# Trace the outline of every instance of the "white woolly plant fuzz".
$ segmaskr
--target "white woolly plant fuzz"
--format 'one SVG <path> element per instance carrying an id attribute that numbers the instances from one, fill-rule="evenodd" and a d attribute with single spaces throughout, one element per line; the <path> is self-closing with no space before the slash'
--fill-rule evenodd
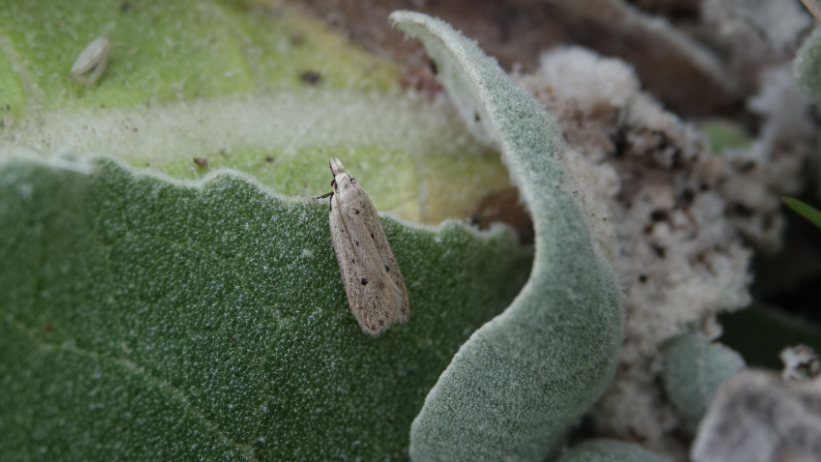
<path id="1" fill-rule="evenodd" d="M 556 124 L 539 103 L 513 81 L 472 42 L 440 20 L 412 12 L 395 12 L 390 16 L 395 27 L 422 41 L 439 71 L 438 75 L 467 123 L 478 137 L 499 147 L 532 214 L 536 235 L 536 256 L 529 281 L 507 310 L 475 332 L 459 351 L 428 396 L 411 429 L 410 455 L 416 461 L 476 461 L 485 460 L 540 461 L 559 449 L 564 434 L 599 397 L 611 381 L 622 332 L 620 289 L 614 272 L 595 247 L 583 215 L 569 185 L 562 156 L 563 143 Z"/>

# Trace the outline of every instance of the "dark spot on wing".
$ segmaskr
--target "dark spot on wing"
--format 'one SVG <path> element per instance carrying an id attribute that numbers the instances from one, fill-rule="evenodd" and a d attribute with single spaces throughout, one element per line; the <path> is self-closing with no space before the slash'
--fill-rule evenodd
<path id="1" fill-rule="evenodd" d="M 361 281 L 360 281 L 363 286 L 366 286 L 368 284 L 368 280 L 367 279 L 363 277 L 362 279 L 361 277 Z"/>

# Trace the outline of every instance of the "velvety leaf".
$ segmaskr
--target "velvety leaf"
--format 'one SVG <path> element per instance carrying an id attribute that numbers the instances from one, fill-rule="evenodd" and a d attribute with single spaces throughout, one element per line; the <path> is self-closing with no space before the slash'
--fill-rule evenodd
<path id="1" fill-rule="evenodd" d="M 411 422 L 432 385 L 469 334 L 503 309 L 520 289 L 530 269 L 531 254 L 518 249 L 513 236 L 505 228 L 482 236 L 452 221 L 436 229 L 420 228 L 386 217 L 383 222 L 410 291 L 411 319 L 376 338 L 362 332 L 349 308 L 330 243 L 327 202 L 289 198 L 273 193 L 243 174 L 222 172 L 199 182 L 184 183 L 133 171 L 111 160 L 60 162 L 71 171 L 33 160 L 13 160 L 0 166 L 0 415 L 0 460 L 405 460 Z"/>
<path id="2" fill-rule="evenodd" d="M 649 451 L 636 444 L 631 444 L 614 440 L 602 439 L 595 439 L 579 444 L 562 454 L 558 462 L 673 462 L 670 458 Z"/>
<path id="3" fill-rule="evenodd" d="M 745 368 L 746 364 L 738 353 L 720 343 L 709 341 L 701 332 L 693 331 L 679 336 L 669 341 L 664 347 L 662 357 L 662 377 L 667 395 L 676 408 L 686 419 L 690 430 L 694 433 L 699 422 L 703 417 L 708 405 L 718 389 L 724 382 Z"/>
<path id="4" fill-rule="evenodd" d="M 510 307 L 502 314 L 483 326 L 463 345 L 428 396 L 411 432 L 411 457 L 417 461 L 476 461 L 485 460 L 540 461 L 559 449 L 564 434 L 601 395 L 612 379 L 617 351 L 622 338 L 621 290 L 614 272 L 597 249 L 564 172 L 561 135 L 552 117 L 473 43 L 442 21 L 413 12 L 395 12 L 390 17 L 396 28 L 422 41 L 438 70 L 438 75 L 465 121 L 477 137 L 499 147 L 532 214 L 535 230 L 536 259 L 529 281 Z"/>

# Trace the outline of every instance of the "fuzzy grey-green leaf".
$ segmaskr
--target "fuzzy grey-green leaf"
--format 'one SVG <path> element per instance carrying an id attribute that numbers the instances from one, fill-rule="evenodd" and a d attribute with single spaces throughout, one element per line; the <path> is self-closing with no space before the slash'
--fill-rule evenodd
<path id="1" fill-rule="evenodd" d="M 667 394 L 679 412 L 685 416 L 690 430 L 694 432 L 714 394 L 725 381 L 744 369 L 745 363 L 742 357 L 735 351 L 719 343 L 711 343 L 701 332 L 693 331 L 674 338 L 664 347 L 662 359 L 662 377 Z"/>
<path id="2" fill-rule="evenodd" d="M 438 68 L 438 77 L 449 92 L 465 122 L 479 138 L 498 146 L 531 212 L 535 229 L 536 257 L 530 279 L 508 310 L 475 332 L 462 347 L 426 399 L 424 407 L 412 426 L 410 453 L 415 461 L 477 461 L 484 460 L 541 461 L 559 449 L 564 434 L 603 392 L 613 377 L 616 352 L 623 334 L 619 284 L 612 269 L 597 250 L 564 170 L 562 138 L 553 118 L 527 92 L 513 82 L 478 46 L 441 21 L 419 13 L 395 12 L 390 17 L 396 28 L 422 41 Z"/>
<path id="3" fill-rule="evenodd" d="M 602 439 L 596 439 L 583 442 L 564 452 L 558 462 L 673 462 L 670 458 L 651 452 L 637 445 L 614 440 Z"/>
<path id="4" fill-rule="evenodd" d="M 821 27 L 816 27 L 813 31 L 811 35 L 807 37 L 797 52 L 794 62 L 794 72 L 796 80 L 804 91 L 811 97 L 817 101 L 821 101 Z"/>
<path id="5" fill-rule="evenodd" d="M 58 169 L 36 161 L 16 160 L 0 165 L 0 392 L 0 460 L 330 460 L 334 459 L 395 460 L 406 459 L 410 425 L 430 387 L 468 334 L 506 306 L 527 278 L 531 255 L 519 249 L 509 230 L 481 236 L 452 221 L 432 231 L 384 218 L 383 223 L 405 277 L 415 310 L 410 322 L 395 326 L 376 340 L 362 333 L 349 309 L 330 243 L 327 204 L 275 195 L 239 173 L 214 173 L 202 182 L 183 183 L 134 172 L 111 161 L 93 162 L 91 176 Z"/>

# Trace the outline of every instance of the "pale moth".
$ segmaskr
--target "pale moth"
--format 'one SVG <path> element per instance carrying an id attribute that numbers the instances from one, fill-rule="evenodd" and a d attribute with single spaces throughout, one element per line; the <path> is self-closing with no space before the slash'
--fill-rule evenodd
<path id="1" fill-rule="evenodd" d="M 72 67 L 71 72 L 63 78 L 70 78 L 86 85 L 91 85 L 99 79 L 106 67 L 110 48 L 110 40 L 106 37 L 100 36 L 93 41 L 80 53 Z"/>
<path id="2" fill-rule="evenodd" d="M 334 178 L 332 184 L 333 192 L 321 197 L 331 196 L 329 218 L 331 237 L 350 307 L 357 319 L 362 330 L 376 337 L 392 324 L 409 320 L 409 300 L 404 279 L 375 209 L 366 193 L 346 171 L 338 157 L 329 161 Z"/>

